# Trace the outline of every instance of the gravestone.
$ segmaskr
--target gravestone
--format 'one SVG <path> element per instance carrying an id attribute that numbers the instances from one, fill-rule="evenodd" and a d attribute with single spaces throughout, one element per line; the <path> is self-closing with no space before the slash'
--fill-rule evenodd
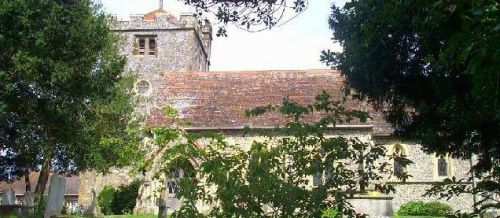
<path id="1" fill-rule="evenodd" d="M 11 188 L 9 188 L 2 191 L 2 205 L 15 205 L 16 198 L 15 193 L 15 191 Z"/>
<path id="2" fill-rule="evenodd" d="M 92 217 L 105 217 L 101 213 L 100 207 L 98 205 L 96 193 L 95 189 L 92 189 L 92 203 L 88 209 L 86 213 L 88 215 Z"/>
<path id="3" fill-rule="evenodd" d="M 29 191 L 25 193 L 23 197 L 23 205 L 24 205 L 26 209 L 28 214 L 33 214 L 34 212 L 34 197 L 35 199 L 34 193 L 33 193 Z"/>
<path id="4" fill-rule="evenodd" d="M 66 181 L 65 177 L 62 176 L 57 174 L 53 174 L 50 181 L 50 184 L 48 196 L 45 209 L 44 218 L 51 218 L 52 216 L 56 216 L 60 214 L 61 214 L 64 204 L 64 196 L 66 189 Z"/>
<path id="5" fill-rule="evenodd" d="M 362 195 L 358 196 L 355 196 L 347 200 L 353 207 L 357 213 L 365 214 L 372 218 L 389 218 L 393 216 L 393 212 L 392 201 L 393 197 L 385 196 L 371 196 Z"/>

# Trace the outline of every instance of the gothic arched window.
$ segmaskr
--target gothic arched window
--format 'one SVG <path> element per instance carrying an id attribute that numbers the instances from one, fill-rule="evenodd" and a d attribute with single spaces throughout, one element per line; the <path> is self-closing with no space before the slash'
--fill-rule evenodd
<path id="1" fill-rule="evenodd" d="M 393 174 L 398 177 L 403 176 L 405 170 L 402 161 L 401 162 L 400 158 L 406 155 L 405 154 L 404 148 L 401 145 L 397 144 L 396 144 L 393 149 L 393 155 L 394 159 L 393 168 Z"/>
<path id="2" fill-rule="evenodd" d="M 439 157 L 437 161 L 438 175 L 439 176 L 444 177 L 449 176 L 449 164 L 447 160 L 443 157 Z"/>

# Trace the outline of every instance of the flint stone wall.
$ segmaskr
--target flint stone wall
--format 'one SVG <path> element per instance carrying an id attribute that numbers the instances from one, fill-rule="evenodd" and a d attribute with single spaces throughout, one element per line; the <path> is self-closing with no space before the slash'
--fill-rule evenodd
<path id="1" fill-rule="evenodd" d="M 127 185 L 134 181 L 139 176 L 133 176 L 129 174 L 130 168 L 123 168 L 121 169 L 113 169 L 106 175 L 94 172 L 85 172 L 80 174 L 80 185 L 78 203 L 79 204 L 84 206 L 84 208 L 88 208 L 92 202 L 92 188 L 94 188 L 97 195 L 101 192 L 104 186 L 108 185 L 116 188 L 122 185 Z"/>
<path id="2" fill-rule="evenodd" d="M 345 130 L 330 131 L 330 136 L 357 137 L 366 142 L 371 141 L 375 143 L 382 143 L 387 149 L 389 156 L 395 144 L 400 144 L 406 149 L 408 158 L 415 163 L 407 167 L 407 171 L 412 177 L 405 183 L 392 179 L 387 181 L 395 186 L 397 192 L 388 196 L 392 198 L 392 207 L 394 211 L 398 210 L 402 203 L 412 200 L 417 200 L 432 201 L 438 199 L 434 198 L 422 197 L 426 189 L 444 178 L 436 177 L 434 173 L 437 166 L 434 160 L 436 157 L 423 152 L 420 145 L 408 142 L 403 142 L 392 139 L 390 140 L 381 141 L 372 137 L 369 130 L 365 129 Z M 163 183 L 160 181 L 152 180 L 148 178 L 150 182 L 140 188 L 140 194 L 139 199 L 141 202 L 137 211 L 144 213 L 157 213 L 158 209 L 156 202 L 159 195 L 158 190 Z M 253 141 L 262 141 L 267 138 L 250 134 L 243 138 L 241 130 L 234 130 L 232 131 L 225 131 L 227 142 L 231 144 L 239 144 L 246 149 L 251 145 Z M 121 171 L 121 176 L 117 175 L 116 172 L 105 176 L 97 176 L 96 180 L 89 179 L 90 183 L 95 186 L 98 194 L 106 180 L 107 184 L 117 182 L 115 186 L 124 181 L 132 181 L 124 171 Z M 472 196 L 463 196 L 453 198 L 448 201 L 444 200 L 438 200 L 452 206 L 454 210 L 459 210 L 470 211 L 472 203 Z M 452 173 L 451 176 L 462 178 L 466 176 L 469 168 L 467 160 L 451 160 Z M 90 188 L 87 192 L 82 190 L 89 186 L 82 183 L 80 193 L 90 197 Z M 90 202 L 91 198 L 82 196 L 80 202 Z M 209 209 L 208 205 L 199 205 L 200 208 Z M 170 204 L 178 204 L 173 199 L 169 199 Z M 149 171 L 147 175 L 153 175 Z M 87 181 L 83 177 L 81 181 Z"/>

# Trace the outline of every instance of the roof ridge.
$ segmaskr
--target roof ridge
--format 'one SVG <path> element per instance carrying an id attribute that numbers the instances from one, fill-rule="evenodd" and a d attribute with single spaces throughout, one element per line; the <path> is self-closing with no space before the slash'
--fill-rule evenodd
<path id="1" fill-rule="evenodd" d="M 321 73 L 330 72 L 340 73 L 340 71 L 335 69 L 306 69 L 302 70 L 250 70 L 230 71 L 169 71 L 163 72 L 164 75 L 167 74 L 181 73 L 184 74 L 215 74 L 234 73 L 289 73 L 293 72 L 310 73 L 317 72 Z"/>

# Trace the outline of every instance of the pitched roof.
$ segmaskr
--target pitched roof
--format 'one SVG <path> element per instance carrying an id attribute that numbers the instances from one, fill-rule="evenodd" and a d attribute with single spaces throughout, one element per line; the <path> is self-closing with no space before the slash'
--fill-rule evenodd
<path id="1" fill-rule="evenodd" d="M 160 9 L 155 10 L 145 14 L 143 17 L 144 20 L 151 21 L 156 19 L 156 17 L 161 16 L 167 16 L 171 19 L 175 19 L 175 16 L 160 8 Z"/>
<path id="2" fill-rule="evenodd" d="M 9 188 L 11 188 L 15 191 L 16 195 L 20 194 L 24 194 L 26 189 L 25 184 L 24 177 L 23 177 L 19 179 L 21 180 L 16 180 L 11 183 L 4 182 L 0 182 L 0 192 Z M 66 195 L 78 195 L 79 193 L 80 180 L 78 176 L 72 176 L 70 177 L 66 177 Z M 29 174 L 31 186 L 32 191 L 34 191 L 38 181 L 39 173 L 40 172 L 33 172 Z M 46 194 L 47 193 L 49 189 L 50 183 L 50 176 L 45 190 Z"/>
<path id="3" fill-rule="evenodd" d="M 166 72 L 161 80 L 156 82 L 155 93 L 156 105 L 161 106 L 169 105 L 177 109 L 181 118 L 189 121 L 193 127 L 221 127 L 225 128 L 246 126 L 263 127 L 270 127 L 284 124 L 286 120 L 281 115 L 270 113 L 250 118 L 245 117 L 245 110 L 260 106 L 265 106 L 271 104 L 281 104 L 284 97 L 288 97 L 292 100 L 302 104 L 313 103 L 317 95 L 324 91 L 328 92 L 334 98 L 340 99 L 342 95 L 340 90 L 344 80 L 339 71 L 331 70 L 288 70 L 284 71 L 244 71 L 222 72 Z M 373 119 L 366 124 L 374 125 L 375 131 L 382 132 L 390 131 L 381 114 L 376 112 L 368 103 L 350 99 L 346 104 L 348 108 L 368 111 Z M 151 126 L 164 125 L 170 122 L 163 116 L 161 108 L 152 109 L 145 123 Z M 308 120 L 318 119 L 317 115 L 307 116 Z"/>

